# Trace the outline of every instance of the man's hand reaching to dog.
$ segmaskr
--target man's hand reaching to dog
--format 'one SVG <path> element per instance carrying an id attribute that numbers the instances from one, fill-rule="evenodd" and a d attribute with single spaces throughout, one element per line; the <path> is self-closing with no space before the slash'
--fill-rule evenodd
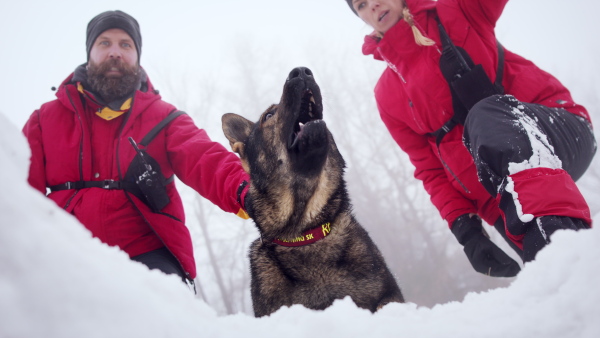
<path id="1" fill-rule="evenodd" d="M 494 277 L 513 277 L 517 275 L 520 270 L 520 265 L 492 242 L 484 231 L 481 221 L 479 217 L 466 214 L 457 218 L 454 222 L 451 230 L 460 244 L 464 246 L 464 251 L 473 267 L 477 272 Z"/>

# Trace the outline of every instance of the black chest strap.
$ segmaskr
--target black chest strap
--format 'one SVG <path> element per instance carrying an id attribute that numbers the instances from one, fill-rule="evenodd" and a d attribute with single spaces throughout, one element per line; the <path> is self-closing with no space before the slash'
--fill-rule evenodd
<path id="1" fill-rule="evenodd" d="M 187 113 L 180 111 L 174 111 L 168 115 L 151 130 L 147 133 L 139 143 L 141 145 L 145 147 L 154 139 L 161 130 L 173 120 L 179 116 Z"/>
<path id="2" fill-rule="evenodd" d="M 135 182 L 131 182 L 126 180 L 121 181 L 109 179 L 111 180 L 93 181 L 86 181 L 82 180 L 78 181 L 72 181 L 51 186 L 48 187 L 52 192 L 56 191 L 73 189 L 78 190 L 88 188 L 99 188 L 109 190 L 125 190 L 131 192 L 137 192 L 138 188 Z M 141 145 L 146 146 L 155 138 L 160 131 L 174 119 L 181 115 L 186 114 L 184 111 L 174 111 L 168 115 L 151 130 L 146 134 L 140 143 Z M 172 176 L 164 181 L 165 184 L 169 184 L 174 180 L 174 176 Z"/>
<path id="3" fill-rule="evenodd" d="M 448 83 L 452 97 L 453 109 L 454 113 L 451 119 L 444 124 L 441 128 L 431 133 L 436 139 L 436 144 L 439 146 L 444 136 L 454 128 L 457 124 L 463 124 L 470 109 L 473 103 L 483 97 L 495 94 L 504 94 L 504 88 L 502 84 L 504 68 L 504 49 L 500 42 L 496 40 L 498 52 L 498 61 L 495 81 L 492 85 L 479 64 L 475 65 L 467 52 L 453 43 L 445 29 L 437 17 L 443 51 L 440 60 L 440 69 Z M 469 75 L 476 74 L 475 80 L 485 77 L 484 82 L 490 83 L 489 88 L 483 93 L 478 94 L 471 100 L 460 99 L 466 95 L 460 92 L 469 94 L 475 91 L 472 87 L 479 88 L 485 84 L 480 85 L 477 81 L 470 81 Z M 473 101 L 466 104 L 465 101 Z"/>

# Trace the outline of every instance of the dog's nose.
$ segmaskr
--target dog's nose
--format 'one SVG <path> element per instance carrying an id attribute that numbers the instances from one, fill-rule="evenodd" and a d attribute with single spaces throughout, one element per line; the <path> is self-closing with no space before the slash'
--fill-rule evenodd
<path id="1" fill-rule="evenodd" d="M 312 78 L 313 75 L 311 70 L 309 68 L 303 67 L 297 67 L 292 70 L 289 75 L 287 81 L 291 80 L 298 77 L 303 79 Z"/>

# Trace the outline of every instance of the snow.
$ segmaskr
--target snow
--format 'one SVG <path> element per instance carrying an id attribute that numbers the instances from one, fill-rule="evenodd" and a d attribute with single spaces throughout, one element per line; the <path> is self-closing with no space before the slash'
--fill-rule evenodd
<path id="1" fill-rule="evenodd" d="M 508 172 L 512 175 L 531 168 L 539 168 L 562 169 L 562 162 L 554 152 L 554 148 L 550 143 L 547 137 L 540 128 L 538 121 L 525 113 L 525 106 L 520 104 L 511 111 L 518 119 L 514 122 L 527 136 L 532 149 L 532 155 L 529 159 L 519 163 L 510 162 L 508 166 Z M 519 199 L 519 195 L 515 188 L 514 180 L 509 175 L 505 190 L 511 194 L 516 208 L 519 219 L 524 223 L 532 221 L 534 217 L 532 214 L 525 214 Z M 539 223 L 541 234 L 545 234 Z M 516 102 L 517 98 L 511 97 L 512 100 Z"/>
<path id="2" fill-rule="evenodd" d="M 508 178 L 507 176 L 507 183 L 505 187 L 505 190 L 510 193 L 513 198 L 513 202 L 516 208 L 517 213 L 519 218 L 521 222 L 526 223 L 532 221 L 534 217 L 532 214 L 524 214 L 522 206 L 519 199 L 518 193 L 515 189 L 514 186 L 515 186 L 513 178 L 509 176 Z"/>
<path id="3" fill-rule="evenodd" d="M 515 108 L 513 108 L 513 114 L 518 117 L 517 121 L 515 122 L 528 136 L 533 152 L 531 158 L 520 163 L 509 163 L 509 173 L 512 175 L 527 169 L 542 167 L 546 168 L 557 169 L 562 168 L 562 162 L 554 153 L 554 149 L 548 140 L 546 135 L 542 131 L 539 126 L 537 121 L 525 113 L 525 107 L 520 104 Z M 513 97 L 512 99 L 516 101 Z"/>
<path id="4" fill-rule="evenodd" d="M 72 217 L 26 183 L 29 149 L 19 129 L 0 113 L 0 155 L 4 162 L 0 169 L 2 193 L 0 207 L 0 337 L 44 337 L 49 338 L 90 337 L 278 337 L 283 335 L 289 338 L 313 336 L 342 337 L 538 337 L 555 338 L 600 336 L 600 291 L 600 272 L 597 268 L 600 257 L 600 232 L 596 229 L 577 232 L 558 231 L 552 238 L 553 243 L 540 252 L 536 261 L 528 263 L 510 286 L 477 294 L 470 292 L 463 301 L 437 305 L 432 308 L 419 307 L 413 303 L 390 304 L 374 314 L 356 307 L 350 299 L 340 300 L 324 311 L 312 311 L 298 305 L 281 309 L 269 317 L 257 319 L 245 314 L 218 316 L 214 310 L 193 295 L 177 277 L 164 275 L 128 259 L 127 255 L 92 238 L 90 233 Z"/>

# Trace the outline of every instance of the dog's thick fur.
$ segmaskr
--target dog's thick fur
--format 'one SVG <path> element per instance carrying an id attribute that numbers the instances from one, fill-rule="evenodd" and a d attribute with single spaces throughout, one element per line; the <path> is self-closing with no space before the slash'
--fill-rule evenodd
<path id="1" fill-rule="evenodd" d="M 255 317 L 267 316 L 283 306 L 299 304 L 312 309 L 326 309 L 334 300 L 350 296 L 357 306 L 374 311 L 390 302 L 404 302 L 401 291 L 378 249 L 369 236 L 353 216 L 343 176 L 345 164 L 322 118 L 323 107 L 320 90 L 308 68 L 295 68 L 290 74 L 285 83 L 280 103 L 269 107 L 256 124 L 236 114 L 225 114 L 222 119 L 224 132 L 233 150 L 239 154 L 244 167 L 251 177 L 250 187 L 245 199 L 245 207 L 259 229 L 261 238 L 253 242 L 250 249 L 251 277 L 251 293 Z M 291 242 L 302 237 L 307 230 L 317 228 L 330 223 L 330 232 L 326 237 L 311 244 L 293 247 L 276 244 L 277 239 Z"/>

